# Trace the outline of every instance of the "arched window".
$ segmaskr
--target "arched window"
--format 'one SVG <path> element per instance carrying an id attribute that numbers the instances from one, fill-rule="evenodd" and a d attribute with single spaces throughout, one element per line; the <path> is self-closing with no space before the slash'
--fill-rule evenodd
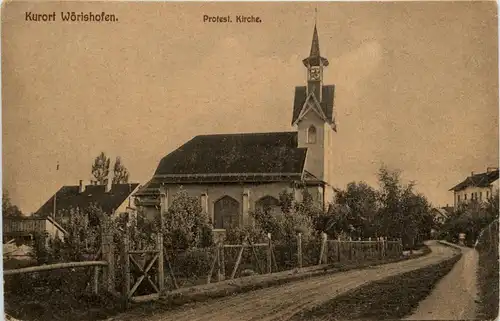
<path id="1" fill-rule="evenodd" d="M 238 227 L 240 224 L 240 206 L 239 202 L 231 197 L 226 195 L 215 202 L 214 207 L 214 227 L 217 229 L 226 229 Z"/>
<path id="2" fill-rule="evenodd" d="M 271 196 L 265 196 L 261 198 L 256 202 L 256 208 L 268 213 L 275 213 L 280 210 L 280 204 L 279 200 Z"/>
<path id="3" fill-rule="evenodd" d="M 307 135 L 307 143 L 312 144 L 316 143 L 316 137 L 317 133 L 316 128 L 312 125 L 308 128 Z"/>

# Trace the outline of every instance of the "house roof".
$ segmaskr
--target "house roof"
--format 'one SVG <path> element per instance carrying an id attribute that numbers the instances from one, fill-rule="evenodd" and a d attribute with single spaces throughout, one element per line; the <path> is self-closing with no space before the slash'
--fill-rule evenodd
<path id="1" fill-rule="evenodd" d="M 472 175 L 468 177 L 463 181 L 452 188 L 451 187 L 450 191 L 455 191 L 455 192 L 463 190 L 469 187 L 486 187 L 490 186 L 490 184 L 499 179 L 499 170 L 494 170 L 488 172 Z"/>
<path id="2" fill-rule="evenodd" d="M 432 211 L 434 214 L 434 216 L 440 216 L 446 218 L 448 217 L 450 213 L 444 208 L 433 208 Z"/>
<path id="3" fill-rule="evenodd" d="M 334 122 L 334 116 L 333 109 L 334 103 L 335 85 L 326 85 L 322 87 L 322 100 L 320 103 L 321 108 L 326 116 L 328 121 Z M 305 102 L 307 98 L 307 91 L 306 86 L 296 86 L 295 89 L 295 94 L 292 120 L 292 124 L 294 124 L 300 114 Z"/>
<path id="4" fill-rule="evenodd" d="M 72 208 L 79 208 L 81 209 L 90 207 L 93 204 L 101 208 L 106 213 L 111 214 L 127 199 L 138 186 L 140 184 L 134 183 L 129 184 L 113 184 L 109 193 L 105 193 L 105 185 L 87 185 L 82 193 L 79 193 L 79 186 L 64 186 L 59 189 L 56 194 L 56 211 L 66 211 Z M 48 216 L 53 214 L 54 202 L 54 195 L 49 199 L 45 203 L 35 214 L 38 216 Z"/>

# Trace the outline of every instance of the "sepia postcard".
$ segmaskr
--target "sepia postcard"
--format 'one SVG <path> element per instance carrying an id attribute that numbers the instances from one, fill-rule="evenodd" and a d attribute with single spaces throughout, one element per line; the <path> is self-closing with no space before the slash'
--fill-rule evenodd
<path id="1" fill-rule="evenodd" d="M 2 191 L 3 319 L 20 321 L 85 320 L 207 321 L 404 320 L 496 320 L 499 308 L 499 116 L 498 9 L 495 1 L 296 2 L 38 1 L 11 0 L 1 3 Z"/>

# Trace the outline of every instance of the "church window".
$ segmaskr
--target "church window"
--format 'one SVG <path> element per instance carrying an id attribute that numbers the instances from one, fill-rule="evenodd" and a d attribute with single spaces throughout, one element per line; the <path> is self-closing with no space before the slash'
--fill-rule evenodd
<path id="1" fill-rule="evenodd" d="M 312 144 L 316 143 L 316 139 L 317 133 L 316 128 L 312 125 L 308 128 L 307 135 L 307 143 Z"/>
<path id="2" fill-rule="evenodd" d="M 271 196 L 265 196 L 261 198 L 256 202 L 256 209 L 259 209 L 266 213 L 276 213 L 281 210 L 280 208 L 280 204 L 279 200 Z"/>
<path id="3" fill-rule="evenodd" d="M 240 225 L 240 205 L 238 201 L 231 197 L 226 195 L 215 202 L 214 207 L 214 227 L 217 229 L 226 229 L 235 228 Z"/>

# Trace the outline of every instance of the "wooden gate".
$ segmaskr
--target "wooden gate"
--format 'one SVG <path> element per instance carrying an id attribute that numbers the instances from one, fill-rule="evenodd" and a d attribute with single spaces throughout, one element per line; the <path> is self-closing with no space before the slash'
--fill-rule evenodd
<path id="1" fill-rule="evenodd" d="M 129 300 L 138 301 L 149 300 L 157 298 L 164 292 L 164 268 L 163 237 L 160 232 L 157 236 L 157 240 L 155 248 L 138 250 L 130 249 L 128 235 L 125 237 L 124 244 L 124 288 L 123 293 L 127 301 Z M 141 293 L 137 293 L 140 286 L 141 288 Z"/>

